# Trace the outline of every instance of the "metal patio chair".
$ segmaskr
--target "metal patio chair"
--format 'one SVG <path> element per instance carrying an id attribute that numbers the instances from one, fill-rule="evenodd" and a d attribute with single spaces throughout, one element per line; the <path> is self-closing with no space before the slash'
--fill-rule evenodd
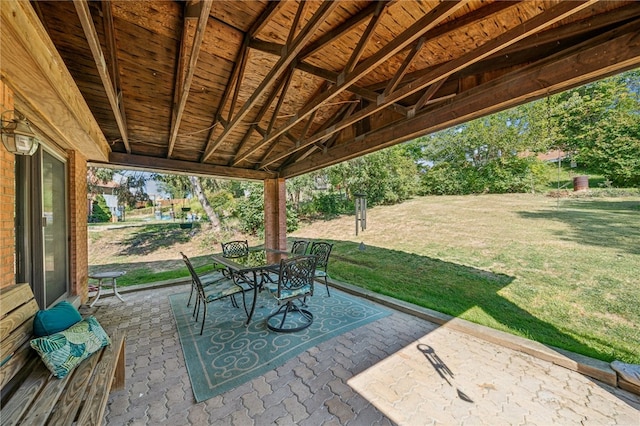
<path id="1" fill-rule="evenodd" d="M 248 316 L 244 292 L 247 290 L 236 284 L 233 279 L 224 277 L 205 286 L 201 278 L 205 278 L 205 275 L 201 276 L 198 275 L 189 259 L 185 254 L 181 252 L 182 258 L 190 273 L 196 289 L 197 296 L 193 314 L 197 323 L 201 304 L 203 307 L 203 316 L 200 334 L 203 334 L 204 325 L 206 320 L 207 308 L 208 303 L 229 297 L 234 307 L 239 307 L 234 295 L 239 293 L 242 295 L 244 308 Z"/>
<path id="2" fill-rule="evenodd" d="M 281 307 L 267 317 L 267 326 L 270 330 L 288 333 L 302 330 L 310 326 L 313 321 L 313 314 L 306 307 L 305 298 L 313 295 L 314 283 L 314 275 L 317 258 L 310 255 L 281 260 L 278 281 L 274 283 L 267 283 L 266 287 Z"/>
<path id="3" fill-rule="evenodd" d="M 323 278 L 326 288 L 328 297 L 330 295 L 328 284 L 328 276 L 327 269 L 330 255 L 332 250 L 333 244 L 328 243 L 324 242 L 313 242 L 309 251 L 309 254 L 315 256 L 317 259 L 315 274 L 315 277 Z"/>
<path id="4" fill-rule="evenodd" d="M 297 256 L 298 255 L 305 255 L 308 247 L 309 246 L 309 242 L 304 240 L 297 240 L 293 241 L 290 253 Z"/>

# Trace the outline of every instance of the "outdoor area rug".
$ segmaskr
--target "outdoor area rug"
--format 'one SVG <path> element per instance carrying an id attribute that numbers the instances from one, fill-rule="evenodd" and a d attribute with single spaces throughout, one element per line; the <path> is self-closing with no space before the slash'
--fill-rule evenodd
<path id="1" fill-rule="evenodd" d="M 268 315 L 278 308 L 275 300 L 266 291 L 259 294 L 255 313 L 249 325 L 245 325 L 246 317 L 240 297 L 237 298 L 241 308 L 234 308 L 228 299 L 216 301 L 209 304 L 203 335 L 199 335 L 201 322 L 196 323 L 192 316 L 193 304 L 187 308 L 188 292 L 170 296 L 170 303 L 175 318 L 184 355 L 195 398 L 198 402 L 214 397 L 281 365 L 309 348 L 338 335 L 389 315 L 389 310 L 357 297 L 332 289 L 330 298 L 323 289 L 319 287 L 315 295 L 308 299 L 308 308 L 314 315 L 313 325 L 304 330 L 292 333 L 278 333 L 268 330 L 265 322 Z"/>

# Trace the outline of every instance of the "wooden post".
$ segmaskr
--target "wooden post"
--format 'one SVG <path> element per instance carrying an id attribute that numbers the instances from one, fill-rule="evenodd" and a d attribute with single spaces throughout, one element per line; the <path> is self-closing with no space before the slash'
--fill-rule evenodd
<path id="1" fill-rule="evenodd" d="M 270 249 L 283 250 L 287 250 L 286 237 L 286 194 L 285 179 L 280 178 L 274 179 L 266 179 L 264 182 L 264 212 L 265 234 L 265 247 Z"/>

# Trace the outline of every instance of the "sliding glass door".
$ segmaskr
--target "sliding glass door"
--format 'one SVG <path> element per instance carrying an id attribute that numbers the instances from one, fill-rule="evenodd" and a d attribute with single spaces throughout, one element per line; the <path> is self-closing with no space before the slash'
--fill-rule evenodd
<path id="1" fill-rule="evenodd" d="M 17 282 L 30 282 L 40 308 L 46 308 L 67 294 L 69 285 L 68 224 L 67 199 L 67 172 L 65 160 L 41 148 L 33 157 L 16 157 L 16 222 Z"/>
<path id="2" fill-rule="evenodd" d="M 66 180 L 66 168 L 64 163 L 44 150 L 42 157 L 42 193 L 43 221 L 42 225 L 43 239 L 43 257 L 45 288 L 45 301 L 48 306 L 62 296 L 66 294 L 69 274 L 67 257 L 68 249 L 67 241 Z"/>

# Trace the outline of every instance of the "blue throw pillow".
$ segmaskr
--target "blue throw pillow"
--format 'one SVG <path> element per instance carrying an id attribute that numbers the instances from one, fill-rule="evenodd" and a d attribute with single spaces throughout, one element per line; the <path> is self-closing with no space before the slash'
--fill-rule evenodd
<path id="1" fill-rule="evenodd" d="M 62 301 L 51 308 L 47 310 L 41 310 L 36 313 L 33 324 L 33 331 L 34 337 L 39 337 L 54 334 L 65 330 L 83 319 L 78 311 L 73 305 L 66 301 Z"/>
<path id="2" fill-rule="evenodd" d="M 98 322 L 95 317 L 91 316 L 84 320 L 59 333 L 32 339 L 30 342 L 31 347 L 36 350 L 47 367 L 56 377 L 63 378 L 82 361 L 101 348 L 110 344 L 110 338 Z"/>

